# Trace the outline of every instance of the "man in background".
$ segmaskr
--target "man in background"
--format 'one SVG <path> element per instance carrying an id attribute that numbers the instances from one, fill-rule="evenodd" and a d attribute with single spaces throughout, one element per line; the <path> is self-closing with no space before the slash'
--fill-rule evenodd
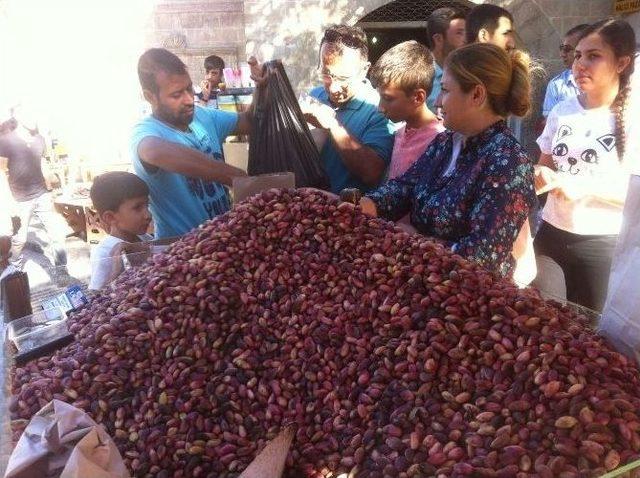
<path id="1" fill-rule="evenodd" d="M 550 80 L 547 86 L 543 106 L 542 115 L 546 118 L 555 105 L 569 98 L 576 97 L 579 93 L 579 89 L 574 79 L 572 71 L 572 66 L 574 59 L 574 51 L 581 34 L 588 26 L 587 24 L 581 24 L 569 30 L 565 35 L 560 46 L 560 52 L 565 70 Z"/>
<path id="2" fill-rule="evenodd" d="M 7 177 L 10 191 L 13 197 L 20 222 L 20 227 L 12 239 L 11 262 L 20 269 L 23 265 L 23 249 L 26 243 L 30 227 L 36 219 L 42 224 L 49 244 L 52 263 L 56 266 L 61 278 L 66 275 L 67 256 L 64 247 L 63 232 L 59 226 L 60 219 L 54 209 L 53 200 L 46 184 L 42 169 L 42 163 L 46 148 L 44 138 L 39 132 L 37 123 L 18 105 L 10 110 L 9 116 L 0 129 L 0 157 L 6 158 Z"/>
<path id="3" fill-rule="evenodd" d="M 496 5 L 486 4 L 482 4 L 473 8 L 468 14 L 466 20 L 466 37 L 467 43 L 489 43 L 500 47 L 508 51 L 515 48 L 515 39 L 514 20 L 512 14 L 505 9 Z"/>
<path id="4" fill-rule="evenodd" d="M 511 13 L 503 8 L 495 5 L 487 4 L 482 4 L 475 7 L 468 13 L 466 21 L 466 38 L 468 43 L 489 43 L 508 51 L 516 48 L 516 37 L 514 23 L 514 19 Z M 522 119 L 514 115 L 507 117 L 507 124 L 509 128 L 518 141 L 524 146 L 523 142 Z"/>
<path id="5" fill-rule="evenodd" d="M 441 81 L 444 63 L 448 55 L 456 49 L 464 45 L 466 41 L 465 32 L 465 15 L 461 12 L 448 7 L 443 7 L 433 11 L 427 21 L 427 36 L 428 46 L 434 58 L 434 65 L 435 73 L 432 90 L 427 100 L 427 106 L 433 113 L 437 114 L 436 107 L 436 102 L 441 91 Z"/>

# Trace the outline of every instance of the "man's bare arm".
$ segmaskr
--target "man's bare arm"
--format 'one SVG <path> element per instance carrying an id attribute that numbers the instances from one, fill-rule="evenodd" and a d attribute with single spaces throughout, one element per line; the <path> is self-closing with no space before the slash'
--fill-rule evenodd
<path id="1" fill-rule="evenodd" d="M 345 128 L 336 122 L 329 130 L 335 146 L 344 164 L 351 173 L 359 178 L 368 186 L 376 186 L 382 179 L 385 169 L 385 163 L 381 157 L 371 148 L 362 144 L 353 138 Z"/>
<path id="2" fill-rule="evenodd" d="M 314 126 L 328 131 L 337 150 L 346 168 L 368 186 L 376 186 L 382 179 L 385 169 L 385 162 L 373 149 L 361 143 L 351 135 L 338 121 L 335 113 L 330 107 L 320 104 L 313 104 L 309 105 L 301 105 L 303 113 L 307 121 Z"/>
<path id="3" fill-rule="evenodd" d="M 141 160 L 149 164 L 170 172 L 178 173 L 187 176 L 217 182 L 230 187 L 234 177 L 246 176 L 246 173 L 242 170 L 219 161 L 213 161 L 206 155 L 196 150 L 155 137 L 146 137 L 138 144 L 138 154 Z"/>

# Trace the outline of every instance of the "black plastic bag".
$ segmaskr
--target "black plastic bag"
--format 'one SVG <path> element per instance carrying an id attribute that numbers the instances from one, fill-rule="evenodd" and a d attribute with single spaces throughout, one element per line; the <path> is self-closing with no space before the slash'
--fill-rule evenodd
<path id="1" fill-rule="evenodd" d="M 329 190 L 329 181 L 321 162 L 320 156 L 282 64 L 278 59 L 263 63 L 263 74 L 267 74 L 267 84 L 256 89 L 254 99 L 253 124 L 249 145 L 248 175 L 288 172 L 294 172 L 297 187 L 311 187 Z"/>

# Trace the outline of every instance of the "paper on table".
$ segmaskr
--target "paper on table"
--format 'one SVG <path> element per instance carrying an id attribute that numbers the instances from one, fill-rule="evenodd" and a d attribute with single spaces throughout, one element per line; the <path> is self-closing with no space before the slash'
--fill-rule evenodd
<path id="1" fill-rule="evenodd" d="M 113 442 L 102 428 L 95 423 L 84 411 L 58 400 L 53 400 L 46 405 L 35 415 L 27 426 L 9 460 L 5 478 L 27 478 L 37 476 L 45 476 L 49 477 L 62 476 L 66 478 L 94 476 L 101 478 L 130 478 L 122 460 Z M 98 441 L 98 436 L 103 445 L 89 452 L 87 446 Z M 86 436 L 90 436 L 79 451 L 74 455 L 75 448 Z M 103 471 L 101 475 L 94 474 L 94 469 Z M 94 431 L 93 437 L 88 435 Z M 105 462 L 105 453 L 108 458 Z"/>

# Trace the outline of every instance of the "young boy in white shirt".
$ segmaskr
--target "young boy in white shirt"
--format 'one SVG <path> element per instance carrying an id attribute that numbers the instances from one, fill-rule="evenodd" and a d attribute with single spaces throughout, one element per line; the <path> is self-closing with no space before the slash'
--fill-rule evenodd
<path id="1" fill-rule="evenodd" d="M 90 191 L 92 201 L 108 234 L 91 253 L 91 264 L 92 270 L 89 288 L 94 290 L 102 288 L 118 276 L 124 268 L 122 253 L 132 254 L 137 253 L 149 252 L 153 237 L 146 233 L 151 219 L 151 215 L 148 208 L 149 200 L 149 189 L 146 183 L 137 176 L 131 173 L 120 171 L 113 171 L 96 177 Z"/>

